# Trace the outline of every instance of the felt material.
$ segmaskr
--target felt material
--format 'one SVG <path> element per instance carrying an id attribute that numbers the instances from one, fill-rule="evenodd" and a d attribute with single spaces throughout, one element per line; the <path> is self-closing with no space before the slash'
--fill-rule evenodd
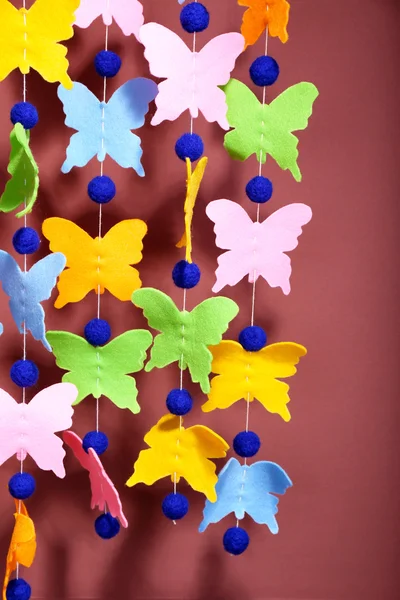
<path id="1" fill-rule="evenodd" d="M 122 301 L 129 301 L 133 291 L 142 286 L 138 270 L 129 265 L 136 264 L 142 260 L 143 238 L 147 231 L 146 223 L 138 219 L 125 220 L 118 223 L 107 232 L 104 236 L 93 238 L 70 220 L 54 217 L 44 220 L 42 227 L 43 234 L 49 241 L 52 252 L 62 251 L 66 258 L 66 269 L 61 275 L 57 286 L 59 293 L 54 305 L 58 309 L 71 302 L 79 302 L 92 290 L 97 294 L 103 294 L 106 288 L 113 296 Z"/>
<path id="2" fill-rule="evenodd" d="M 121 58 L 114 52 L 107 50 L 102 50 L 96 54 L 94 62 L 96 71 L 101 77 L 112 77 L 116 76 L 120 69 L 122 64 Z"/>
<path id="3" fill-rule="evenodd" d="M 288 488 L 292 486 L 292 482 L 284 470 L 277 464 L 266 461 L 257 462 L 251 465 L 241 465 L 236 458 L 231 458 L 221 470 L 216 487 L 217 502 L 213 504 L 207 501 L 203 513 L 203 520 L 199 528 L 200 532 L 204 531 L 209 524 L 218 522 L 229 514 L 233 512 L 238 520 L 243 519 L 246 512 L 256 523 L 267 525 L 273 534 L 278 534 L 278 526 L 275 516 L 278 511 L 278 499 L 272 494 L 284 494 Z"/>
<path id="4" fill-rule="evenodd" d="M 241 28 L 241 32 L 246 41 L 246 46 L 254 44 L 265 30 L 268 26 L 268 34 L 273 37 L 278 37 L 282 43 L 286 43 L 288 39 L 287 27 L 289 18 L 290 5 L 287 0 L 238 0 L 238 4 L 248 8 L 243 15 Z"/>
<path id="5" fill-rule="evenodd" d="M 253 154 L 264 164 L 267 154 L 271 155 L 282 169 L 289 169 L 296 181 L 301 181 L 301 173 L 297 163 L 298 153 L 298 139 L 293 135 L 294 131 L 304 130 L 312 113 L 313 104 L 319 93 L 314 84 L 303 82 L 290 87 L 269 104 L 262 105 L 255 95 L 246 85 L 235 79 L 231 79 L 224 89 L 228 106 L 227 117 L 229 124 L 234 130 L 229 132 L 225 135 L 224 146 L 232 158 L 243 161 Z"/>
<path id="6" fill-rule="evenodd" d="M 199 282 L 201 277 L 201 272 L 197 264 L 184 260 L 182 260 L 175 264 L 172 273 L 172 277 L 174 284 L 178 287 L 182 289 L 191 289 L 196 286 Z"/>
<path id="7" fill-rule="evenodd" d="M 8 393 L 0 388 L 0 466 L 16 453 L 19 460 L 23 460 L 29 454 L 41 470 L 52 470 L 60 479 L 66 475 L 63 461 L 65 454 L 61 439 L 54 434 L 69 428 L 72 424 L 73 404 L 77 396 L 77 390 L 74 385 L 67 383 L 59 383 L 48 387 L 42 390 L 31 399 L 29 403 L 16 402 Z"/>
<path id="8" fill-rule="evenodd" d="M 210 388 L 208 376 L 211 370 L 212 355 L 208 347 L 219 343 L 230 322 L 238 313 L 239 309 L 236 303 L 225 297 L 209 298 L 198 305 L 191 311 L 179 311 L 170 297 L 158 290 L 150 288 L 144 288 L 133 293 L 132 302 L 137 306 L 142 309 L 150 327 L 162 332 L 154 338 L 154 344 L 151 350 L 151 358 L 145 367 L 145 371 L 151 371 L 154 367 L 162 368 L 176 361 L 182 369 L 188 368 L 193 382 L 199 383 L 203 392 L 207 393 Z"/>
<path id="9" fill-rule="evenodd" d="M 107 435 L 103 432 L 99 431 L 93 431 L 86 433 L 82 441 L 82 448 L 87 454 L 91 447 L 96 453 L 99 456 L 105 452 L 108 448 L 109 442 Z"/>
<path id="10" fill-rule="evenodd" d="M 74 13 L 79 5 L 79 0 L 36 0 L 30 9 L 16 8 L 7 0 L 0 0 L 0 21 L 2 25 L 2 34 L 0 40 L 0 81 L 4 80 L 16 67 L 25 75 L 33 68 L 48 82 L 59 82 L 67 88 L 72 88 L 72 82 L 67 73 L 69 64 L 66 58 L 67 51 L 66 47 L 57 43 L 72 38 L 73 34 Z"/>
<path id="11" fill-rule="evenodd" d="M 202 138 L 198 134 L 192 133 L 184 133 L 177 141 L 175 147 L 175 151 L 177 155 L 181 160 L 185 161 L 188 159 L 193 162 L 199 159 L 202 155 L 204 151 L 204 144 Z"/>
<path id="12" fill-rule="evenodd" d="M 280 72 L 279 66 L 276 60 L 270 56 L 264 55 L 255 59 L 251 65 L 249 70 L 250 76 L 254 84 L 261 87 L 270 86 L 274 84 L 277 80 Z"/>
<path id="13" fill-rule="evenodd" d="M 47 332 L 47 338 L 53 349 L 57 366 L 69 371 L 62 376 L 62 381 L 72 383 L 78 388 L 78 394 L 74 404 L 78 404 L 91 393 L 96 399 L 106 395 L 118 408 L 127 408 L 135 414 L 139 412 L 140 408 L 137 402 L 137 389 L 135 379 L 126 374 L 135 373 L 142 369 L 146 356 L 146 351 L 152 343 L 152 335 L 146 330 L 132 330 L 124 333 L 103 347 L 94 347 L 81 337 L 68 332 L 58 331 Z"/>
<path id="14" fill-rule="evenodd" d="M 271 199 L 273 191 L 273 187 L 272 183 L 268 178 L 261 176 L 256 176 L 247 183 L 246 188 L 246 194 L 252 202 L 260 203 L 264 203 Z"/>
<path id="15" fill-rule="evenodd" d="M 56 283 L 57 278 L 65 266 L 66 261 L 64 255 L 60 253 L 56 253 L 49 255 L 37 262 L 26 272 L 22 271 L 13 257 L 5 251 L 0 250 L 0 278 L 3 290 L 10 298 L 9 305 L 12 315 L 20 333 L 24 333 L 24 323 L 26 331 L 30 331 L 35 340 L 41 341 L 47 349 L 51 350 L 45 336 L 45 313 L 40 303 L 49 298 Z"/>
<path id="16" fill-rule="evenodd" d="M 191 396 L 189 392 L 185 389 L 181 389 L 177 388 L 170 391 L 167 397 L 166 403 L 168 411 L 174 415 L 183 416 L 191 411 L 193 405 L 193 401 Z"/>
<path id="17" fill-rule="evenodd" d="M 191 33 L 202 32 L 208 27 L 210 18 L 209 13 L 206 7 L 197 0 L 188 4 L 181 10 L 180 17 L 181 26 L 186 32 Z"/>
<path id="18" fill-rule="evenodd" d="M 216 282 L 212 288 L 214 292 L 218 292 L 227 285 L 234 286 L 244 277 L 248 275 L 248 280 L 251 284 L 261 276 L 266 280 L 271 287 L 280 287 L 285 295 L 290 293 L 291 260 L 285 253 L 296 248 L 298 244 L 298 238 L 302 232 L 302 227 L 312 219 L 312 211 L 306 204 L 294 203 L 279 209 L 262 222 L 253 222 L 245 210 L 238 204 L 229 200 L 222 199 L 211 202 L 206 209 L 207 216 L 215 223 L 216 243 L 218 247 L 228 251 L 218 257 L 218 267 L 216 271 Z"/>
<path id="19" fill-rule="evenodd" d="M 145 436 L 144 440 L 150 449 L 142 450 L 134 466 L 134 474 L 126 481 L 127 486 L 131 487 L 141 482 L 147 485 L 152 485 L 158 480 L 170 475 L 173 482 L 179 482 L 181 477 L 185 478 L 188 484 L 196 491 L 204 493 L 211 502 L 215 502 L 216 498 L 215 485 L 217 480 L 215 463 L 208 459 L 225 457 L 229 447 L 225 440 L 207 427 L 198 424 L 185 430 L 180 417 L 168 414 L 161 418 L 158 422 Z"/>
<path id="20" fill-rule="evenodd" d="M 107 154 L 122 167 L 127 168 L 132 167 L 140 176 L 144 176 L 144 170 L 140 160 L 143 153 L 140 138 L 130 130 L 142 128 L 151 102 L 157 94 L 157 85 L 149 79 L 143 78 L 136 78 L 128 81 L 118 88 L 107 103 L 99 101 L 95 95 L 84 85 L 76 82 L 72 90 L 67 90 L 62 86 L 58 86 L 58 96 L 63 104 L 64 112 L 66 116 L 65 124 L 69 127 L 78 131 L 72 135 L 66 154 L 66 158 L 61 169 L 63 173 L 68 173 L 74 166 L 83 167 L 96 155 L 99 161 L 103 162 Z"/>
<path id="21" fill-rule="evenodd" d="M 108 322 L 104 319 L 94 318 L 87 323 L 84 329 L 84 334 L 85 338 L 91 345 L 96 346 L 103 346 L 108 342 L 111 337 L 111 328 Z"/>
<path id="22" fill-rule="evenodd" d="M 28 582 L 21 578 L 17 578 L 9 581 L 6 591 L 6 600 L 31 600 L 31 587 Z"/>
<path id="23" fill-rule="evenodd" d="M 33 128 L 37 123 L 39 118 L 38 113 L 36 108 L 33 104 L 24 101 L 14 104 L 10 112 L 10 119 L 13 124 L 21 123 L 24 129 L 28 130 Z"/>
<path id="24" fill-rule="evenodd" d="M 82 446 L 82 439 L 72 431 L 65 431 L 63 434 L 63 439 L 66 445 L 68 445 L 83 468 L 89 472 L 89 476 L 92 496 L 91 501 L 91 509 L 97 508 L 101 511 L 107 510 L 114 518 L 118 518 L 124 528 L 128 526 L 127 520 L 123 512 L 122 504 L 118 493 L 113 483 L 107 474 L 98 455 L 93 448 L 89 448 L 87 454 Z"/>
<path id="25" fill-rule="evenodd" d="M 242 346 L 245 350 L 255 352 L 260 350 L 267 345 L 267 336 L 265 331 L 261 327 L 257 326 L 248 326 L 241 331 L 239 335 L 239 341 Z"/>
<path id="26" fill-rule="evenodd" d="M 120 531 L 120 526 L 118 520 L 108 513 L 105 513 L 96 518 L 95 523 L 95 530 L 98 536 L 104 539 L 111 539 L 118 535 Z"/>
<path id="27" fill-rule="evenodd" d="M 174 521 L 182 519 L 187 513 L 189 509 L 189 502 L 187 498 L 182 494 L 177 492 L 168 494 L 163 500 L 162 505 L 162 511 L 165 516 L 169 519 Z"/>
<path id="28" fill-rule="evenodd" d="M 116 193 L 116 187 L 114 181 L 109 177 L 104 175 L 95 177 L 88 183 L 88 194 L 91 199 L 95 202 L 99 204 L 104 204 L 109 202 L 115 197 Z"/>
<path id="29" fill-rule="evenodd" d="M 245 458 L 249 458 L 255 456 L 259 450 L 261 445 L 260 439 L 258 435 L 254 432 L 250 431 L 242 431 L 236 435 L 233 441 L 233 446 L 234 450 L 238 456 Z"/>
<path id="30" fill-rule="evenodd" d="M 298 344 L 290 342 L 282 342 L 269 345 L 258 352 L 246 352 L 239 343 L 232 341 L 222 341 L 219 345 L 211 349 L 213 355 L 212 372 L 218 375 L 211 380 L 211 390 L 208 396 L 208 400 L 202 407 L 203 412 L 209 412 L 217 408 L 223 409 L 228 408 L 242 398 L 251 403 L 255 398 L 271 413 L 278 414 L 287 422 L 292 417 L 286 405 L 290 400 L 288 393 L 289 385 L 279 380 L 293 376 L 297 371 L 295 366 L 306 353 L 306 348 Z"/>
<path id="31" fill-rule="evenodd" d="M 8 483 L 8 487 L 10 495 L 14 498 L 20 500 L 24 500 L 32 496 L 36 488 L 36 484 L 35 479 L 30 473 L 20 472 L 13 475 L 10 479 Z"/>
<path id="32" fill-rule="evenodd" d="M 15 251 L 21 255 L 28 254 L 32 254 L 38 250 L 40 246 L 40 239 L 38 234 L 33 228 L 27 227 L 22 227 L 15 232 L 12 239 L 13 246 Z"/>
<path id="33" fill-rule="evenodd" d="M 32 565 L 36 552 L 36 535 L 34 523 L 30 517 L 23 502 L 15 499 L 16 512 L 14 513 L 15 523 L 6 560 L 6 569 L 3 586 L 3 600 L 6 600 L 6 589 L 12 572 L 17 569 L 17 563 L 28 568 Z"/>
<path id="34" fill-rule="evenodd" d="M 37 382 L 39 377 L 39 370 L 37 366 L 33 361 L 26 359 L 21 359 L 15 362 L 14 362 L 10 370 L 10 377 L 15 384 L 20 387 L 25 388 L 34 386 Z"/>
<path id="35" fill-rule="evenodd" d="M 242 554 L 247 548 L 249 544 L 250 540 L 248 533 L 244 529 L 237 526 L 229 528 L 225 533 L 223 537 L 223 545 L 225 550 L 230 554 L 236 556 Z"/>
<path id="36" fill-rule="evenodd" d="M 214 38 L 199 52 L 192 52 L 176 33 L 157 23 L 147 23 L 140 28 L 140 39 L 145 47 L 145 57 L 149 63 L 151 72 L 154 76 L 167 79 L 158 85 L 159 93 L 156 99 L 157 110 L 151 122 L 154 126 L 166 120 L 175 121 L 187 108 L 193 118 L 197 118 L 200 110 L 208 122 L 216 122 L 224 129 L 230 129 L 226 116 L 227 107 L 224 95 L 219 86 L 228 82 L 236 60 L 244 48 L 244 38 L 238 33 L 227 33 Z"/>
<path id="37" fill-rule="evenodd" d="M 101 16 L 105 25 L 111 25 L 113 19 L 126 36 L 133 34 L 139 40 L 139 30 L 144 21 L 142 4 L 137 0 L 81 0 L 80 5 L 76 13 L 76 26 L 83 28 L 87 28 L 97 17 Z"/>
<path id="38" fill-rule="evenodd" d="M 17 213 L 16 217 L 21 217 L 31 212 L 37 197 L 39 185 L 38 167 L 36 162 L 29 147 L 29 139 L 30 133 L 24 129 L 22 124 L 16 123 L 10 135 L 11 150 L 7 170 L 11 177 L 7 182 L 5 189 L 0 198 L 0 211 L 8 213 L 14 210 L 22 204 L 24 205 L 23 209 Z"/>

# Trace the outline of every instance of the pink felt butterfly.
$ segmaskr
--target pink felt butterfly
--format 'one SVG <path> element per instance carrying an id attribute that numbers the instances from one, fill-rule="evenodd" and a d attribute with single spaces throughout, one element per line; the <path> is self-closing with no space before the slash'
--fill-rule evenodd
<path id="1" fill-rule="evenodd" d="M 159 84 L 159 91 L 156 101 L 157 110 L 151 122 L 154 126 L 165 120 L 173 121 L 188 109 L 193 118 L 197 118 L 200 109 L 207 121 L 212 122 L 216 121 L 223 129 L 228 130 L 229 126 L 226 115 L 227 107 L 224 93 L 218 86 L 226 84 L 234 67 L 236 59 L 244 49 L 244 38 L 238 33 L 228 33 L 215 37 L 199 52 L 192 52 L 176 33 L 157 23 L 147 23 L 140 28 L 140 39 L 145 47 L 145 56 L 149 63 L 151 72 L 154 76 L 167 79 Z"/>
<path id="2" fill-rule="evenodd" d="M 217 279 L 212 291 L 218 292 L 226 285 L 234 286 L 244 277 L 248 275 L 249 282 L 253 283 L 260 275 L 273 287 L 280 287 L 285 295 L 289 294 L 290 290 L 291 260 L 285 253 L 297 247 L 298 239 L 302 232 L 302 226 L 308 223 L 312 216 L 312 211 L 306 204 L 294 203 L 279 209 L 261 223 L 252 221 L 246 211 L 238 204 L 229 200 L 222 199 L 211 202 L 206 209 L 207 216 L 215 223 L 216 243 L 218 247 L 229 251 L 219 255 L 216 273 Z"/>
<path id="3" fill-rule="evenodd" d="M 128 523 L 123 511 L 119 495 L 113 483 L 105 471 L 100 459 L 96 452 L 90 447 L 87 454 L 82 446 L 82 439 L 72 431 L 67 431 L 63 433 L 63 440 L 71 449 L 83 468 L 89 472 L 92 496 L 91 503 L 91 509 L 98 507 L 100 511 L 107 510 L 113 517 L 118 518 L 122 526 L 126 528 Z"/>
<path id="4" fill-rule="evenodd" d="M 48 387 L 36 394 L 29 403 L 18 403 L 5 391 L 0 388 L 0 465 L 16 453 L 19 460 L 24 460 L 28 453 L 42 470 L 52 470 L 60 479 L 66 475 L 63 461 L 65 453 L 61 439 L 53 434 L 69 428 L 72 423 L 73 410 L 72 405 L 77 398 L 78 392 L 77 388 L 72 383 L 60 383 Z"/>
<path id="5" fill-rule="evenodd" d="M 104 25 L 111 25 L 113 18 L 126 36 L 133 34 L 139 40 L 139 30 L 144 21 L 142 4 L 137 0 L 81 0 L 80 5 L 75 14 L 76 18 L 75 24 L 82 28 L 86 28 L 98 17 L 102 14 Z"/>

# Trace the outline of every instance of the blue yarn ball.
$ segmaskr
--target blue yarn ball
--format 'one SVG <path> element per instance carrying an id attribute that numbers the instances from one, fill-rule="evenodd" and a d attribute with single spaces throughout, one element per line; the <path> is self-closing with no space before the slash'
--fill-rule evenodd
<path id="1" fill-rule="evenodd" d="M 202 138 L 198 135 L 194 133 L 184 133 L 177 141 L 175 147 L 175 151 L 177 155 L 180 159 L 184 161 L 188 158 L 193 162 L 200 158 L 204 151 L 204 146 Z"/>
<path id="2" fill-rule="evenodd" d="M 28 102 L 19 102 L 14 105 L 11 110 L 10 115 L 11 122 L 15 125 L 16 123 L 20 123 L 27 130 L 31 129 L 37 124 L 38 120 L 38 114 L 37 110 L 35 106 Z"/>
<path id="3" fill-rule="evenodd" d="M 94 526 L 96 531 L 97 535 L 103 539 L 111 539 L 119 533 L 120 529 L 120 525 L 118 519 L 114 517 L 109 513 L 105 513 L 96 518 Z"/>
<path id="4" fill-rule="evenodd" d="M 99 456 L 105 452 L 108 448 L 109 442 L 108 438 L 106 434 L 100 431 L 92 431 L 85 434 L 85 435 L 82 441 L 82 446 L 86 453 L 88 453 L 89 448 L 93 448 Z"/>
<path id="5" fill-rule="evenodd" d="M 39 369 L 33 361 L 27 359 L 25 360 L 22 359 L 15 362 L 12 366 L 10 370 L 10 376 L 12 381 L 18 386 L 22 388 L 32 387 L 37 383 L 39 375 Z"/>
<path id="6" fill-rule="evenodd" d="M 24 500 L 30 497 L 34 492 L 36 487 L 36 483 L 34 478 L 31 474 L 27 473 L 15 473 L 10 479 L 8 483 L 9 492 L 12 497 L 19 500 Z"/>
<path id="7" fill-rule="evenodd" d="M 91 345 L 96 346 L 102 346 L 108 342 L 111 336 L 111 328 L 108 322 L 102 319 L 94 318 L 87 323 L 84 329 L 84 334 L 85 338 Z"/>
<path id="8" fill-rule="evenodd" d="M 180 260 L 174 267 L 172 273 L 172 278 L 176 286 L 183 289 L 190 289 L 194 287 L 198 284 L 200 280 L 201 274 L 199 267 L 194 263 L 190 263 L 185 260 Z"/>
<path id="9" fill-rule="evenodd" d="M 243 553 L 247 548 L 249 544 L 250 540 L 248 533 L 244 529 L 240 527 L 233 527 L 228 529 L 225 533 L 223 537 L 223 544 L 224 548 L 229 554 L 234 555 L 239 555 Z"/>
<path id="10" fill-rule="evenodd" d="M 30 600 L 31 596 L 31 587 L 24 579 L 20 578 L 18 579 L 14 579 L 10 580 L 7 586 L 6 591 L 6 600 Z"/>
<path id="11" fill-rule="evenodd" d="M 114 52 L 107 50 L 103 50 L 98 52 L 96 56 L 94 61 L 96 72 L 102 77 L 114 77 L 119 71 L 121 67 L 122 62 L 120 57 Z"/>
<path id="12" fill-rule="evenodd" d="M 105 204 L 111 201 L 115 197 L 116 193 L 116 187 L 114 181 L 109 177 L 104 175 L 102 176 L 96 176 L 89 182 L 87 190 L 88 190 L 88 194 L 91 200 L 99 204 Z"/>
<path id="13" fill-rule="evenodd" d="M 242 431 L 236 435 L 233 441 L 233 446 L 234 450 L 238 456 L 245 458 L 249 458 L 255 456 L 259 450 L 261 444 L 259 436 L 255 433 L 251 431 Z"/>
<path id="14" fill-rule="evenodd" d="M 185 389 L 174 389 L 169 392 L 166 401 L 167 408 L 171 414 L 179 416 L 183 416 L 190 412 L 193 405 L 193 401 L 191 396 L 189 392 Z"/>
<path id="15" fill-rule="evenodd" d="M 205 6 L 198 2 L 191 2 L 182 8 L 180 15 L 180 19 L 182 27 L 186 32 L 191 33 L 199 32 L 203 31 L 208 27 L 210 18 L 209 13 Z"/>
<path id="16" fill-rule="evenodd" d="M 32 254 L 38 250 L 40 245 L 40 239 L 38 233 L 33 228 L 29 227 L 22 227 L 15 232 L 12 239 L 13 246 L 16 252 L 22 255 L 27 254 Z"/>
<path id="17" fill-rule="evenodd" d="M 275 83 L 279 75 L 279 66 L 275 59 L 269 56 L 260 56 L 254 60 L 250 68 L 250 76 L 254 84 L 262 87 L 271 85 Z"/>
<path id="18" fill-rule="evenodd" d="M 162 503 L 162 509 L 163 513 L 168 519 L 176 521 L 183 518 L 187 513 L 189 509 L 189 502 L 187 498 L 183 494 L 179 493 L 171 493 L 165 497 Z"/>
<path id="19" fill-rule="evenodd" d="M 271 199 L 273 191 L 273 187 L 272 183 L 268 178 L 261 176 L 256 176 L 249 181 L 246 186 L 246 193 L 249 199 L 254 202 L 259 203 L 264 203 Z"/>
<path id="20" fill-rule="evenodd" d="M 242 346 L 246 351 L 255 352 L 260 350 L 267 345 L 267 336 L 265 331 L 261 327 L 255 326 L 248 326 L 241 331 L 239 335 L 239 341 Z"/>

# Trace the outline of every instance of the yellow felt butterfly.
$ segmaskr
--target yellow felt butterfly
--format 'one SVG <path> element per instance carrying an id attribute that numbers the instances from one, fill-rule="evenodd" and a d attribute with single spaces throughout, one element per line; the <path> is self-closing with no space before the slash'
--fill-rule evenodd
<path id="1" fill-rule="evenodd" d="M 26 508 L 23 502 L 15 500 L 16 509 L 17 513 L 14 513 L 15 523 L 6 560 L 6 569 L 3 586 L 3 600 L 6 600 L 6 591 L 11 573 L 17 568 L 17 564 L 21 564 L 25 567 L 30 567 L 34 559 L 36 551 L 36 536 L 34 524 L 32 520 L 29 516 Z"/>
<path id="2" fill-rule="evenodd" d="M 138 219 L 124 220 L 112 227 L 104 237 L 94 239 L 74 223 L 66 219 L 54 217 L 44 220 L 42 228 L 43 234 L 50 242 L 50 249 L 54 252 L 62 252 L 66 258 L 66 269 L 61 273 L 57 286 L 59 293 L 54 305 L 57 308 L 61 308 L 70 302 L 80 302 L 92 289 L 98 294 L 103 294 L 106 289 L 118 299 L 124 301 L 130 300 L 133 292 L 142 286 L 138 271 L 130 265 L 140 262 L 142 258 L 143 238 L 147 231 L 146 223 Z"/>
<path id="3" fill-rule="evenodd" d="M 258 400 L 269 412 L 279 414 L 286 421 L 290 421 L 291 415 L 286 405 L 291 400 L 288 394 L 289 385 L 278 379 L 293 376 L 296 372 L 295 366 L 306 353 L 306 348 L 298 344 L 290 342 L 283 342 L 269 345 L 257 352 L 248 352 L 238 343 L 234 341 L 223 341 L 217 346 L 209 347 L 213 355 L 212 372 L 219 374 L 211 380 L 211 389 L 208 395 L 208 400 L 202 407 L 203 412 L 209 412 L 217 408 L 225 409 L 241 399 L 248 401 Z"/>
<path id="4" fill-rule="evenodd" d="M 23 74 L 27 74 L 32 67 L 48 82 L 59 82 L 68 89 L 72 89 L 73 83 L 67 73 L 69 64 L 66 58 L 67 48 L 57 42 L 70 39 L 73 35 L 74 13 L 78 7 L 81 0 L 37 0 L 29 10 L 23 8 L 17 9 L 7 0 L 0 0 L 0 21 L 1 25 L 0 48 L 0 81 L 4 80 L 14 69 L 19 68 Z"/>

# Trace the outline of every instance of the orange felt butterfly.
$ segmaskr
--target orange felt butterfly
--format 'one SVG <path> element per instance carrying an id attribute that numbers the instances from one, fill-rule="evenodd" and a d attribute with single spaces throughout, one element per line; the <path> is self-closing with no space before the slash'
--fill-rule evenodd
<path id="1" fill-rule="evenodd" d="M 26 507 L 22 501 L 15 500 L 16 509 L 15 518 L 15 523 L 6 560 L 6 570 L 3 587 L 3 600 L 6 600 L 6 591 L 11 573 L 17 568 L 17 563 L 26 567 L 30 567 L 34 559 L 36 551 L 36 537 L 34 524 L 32 520 L 29 516 Z"/>
<path id="2" fill-rule="evenodd" d="M 241 33 L 245 39 L 245 47 L 253 44 L 257 41 L 264 30 L 268 27 L 268 33 L 273 37 L 278 37 L 284 44 L 288 39 L 287 26 L 289 18 L 290 3 L 286 0 L 238 0 L 238 4 L 242 6 L 248 7 L 243 16 L 241 29 Z"/>

